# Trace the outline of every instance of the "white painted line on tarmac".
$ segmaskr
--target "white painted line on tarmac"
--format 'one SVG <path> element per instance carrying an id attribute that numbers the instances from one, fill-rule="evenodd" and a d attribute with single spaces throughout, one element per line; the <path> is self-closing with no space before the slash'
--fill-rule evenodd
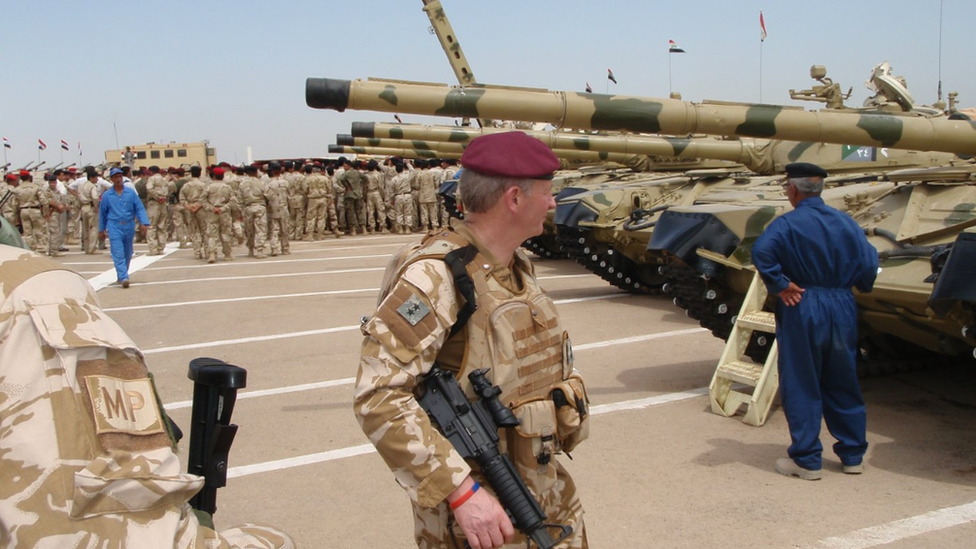
<path id="1" fill-rule="evenodd" d="M 331 295 L 338 295 L 371 292 L 379 292 L 379 288 L 367 288 L 365 289 L 341 290 L 272 295 L 206 300 L 169 303 L 109 308 L 103 308 L 102 310 L 107 312 L 141 310 L 146 309 L 163 308 L 196 305 L 208 305 L 222 303 L 244 302 L 248 301 L 322 296 Z"/>
<path id="2" fill-rule="evenodd" d="M 911 537 L 952 527 L 971 522 L 976 521 L 976 501 L 967 504 L 946 508 L 880 525 L 862 529 L 840 536 L 827 538 L 820 541 L 810 549 L 866 549 L 890 543 Z"/>
<path id="3" fill-rule="evenodd" d="M 229 345 L 284 339 L 334 333 L 346 331 L 359 330 L 359 325 L 351 325 L 324 329 L 304 331 L 236 339 L 222 340 L 192 344 L 173 346 L 155 348 L 141 351 L 145 355 L 176 351 L 188 350 L 206 348 Z"/>
<path id="4" fill-rule="evenodd" d="M 194 265 L 172 266 L 155 267 L 146 271 L 178 270 L 193 269 L 206 269 L 231 266 L 259 266 L 275 265 L 289 263 L 301 263 L 330 261 L 351 260 L 381 258 L 390 258 L 393 254 L 378 254 L 374 255 L 347 256 L 335 257 L 298 259 L 285 259 L 261 260 L 242 262 L 234 262 L 224 261 L 212 264 L 208 263 Z"/>
<path id="5" fill-rule="evenodd" d="M 284 387 L 240 393 L 237 396 L 237 400 L 282 394 L 306 391 L 340 386 L 351 385 L 355 382 L 355 378 L 344 378 L 339 379 Z M 164 405 L 164 408 L 168 411 L 192 407 L 192 400 L 186 400 Z"/>
<path id="6" fill-rule="evenodd" d="M 307 465 L 368 454 L 377 452 L 372 443 L 340 449 L 279 460 L 229 468 L 227 474 L 228 479 Z"/>
<path id="7" fill-rule="evenodd" d="M 579 345 L 580 346 L 573 345 L 573 351 L 578 351 L 623 344 L 640 342 L 677 336 L 694 334 L 709 331 L 704 328 L 692 328 L 689 329 L 638 336 Z"/>
<path id="8" fill-rule="evenodd" d="M 129 274 L 131 280 L 131 275 L 145 268 L 166 256 L 172 253 L 178 249 L 178 243 L 172 242 L 166 245 L 160 255 L 153 256 L 141 255 L 132 259 L 129 266 Z M 114 283 L 117 279 L 117 275 L 114 267 L 88 280 L 96 292 Z"/>
<path id="9" fill-rule="evenodd" d="M 683 392 L 667 394 L 633 400 L 593 406 L 589 409 L 592 415 L 598 415 L 620 411 L 641 409 L 665 403 L 676 402 L 693 398 L 708 394 L 708 387 L 703 387 Z"/>
<path id="10" fill-rule="evenodd" d="M 170 280 L 140 283 L 141 286 L 154 285 L 181 284 L 204 282 L 208 282 L 255 279 L 278 278 L 301 276 L 340 274 L 357 273 L 375 271 L 384 271 L 386 267 L 376 267 L 374 268 L 346 269 L 321 271 L 290 273 L 270 274 L 236 276 L 199 278 L 180 280 Z"/>
<path id="11" fill-rule="evenodd" d="M 145 355 L 176 351 L 188 350 L 266 341 L 335 333 L 346 331 L 359 330 L 360 325 L 353 325 L 322 329 L 233 339 L 182 345 L 161 347 L 141 350 Z M 647 335 L 595 343 L 574 347 L 574 350 L 582 350 L 599 347 L 638 342 L 667 337 L 707 331 L 703 328 Z M 567 304 L 604 299 L 609 299 L 626 296 L 627 294 L 615 294 L 563 300 L 554 300 L 555 304 Z"/>

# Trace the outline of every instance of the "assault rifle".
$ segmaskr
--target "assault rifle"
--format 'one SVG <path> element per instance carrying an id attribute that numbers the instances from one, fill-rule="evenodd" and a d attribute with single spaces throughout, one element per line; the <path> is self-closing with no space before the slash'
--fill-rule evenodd
<path id="1" fill-rule="evenodd" d="M 189 473 L 205 477 L 205 486 L 188 502 L 194 508 L 212 515 L 216 512 L 216 489 L 226 486 L 229 452 L 239 426 L 229 423 L 237 397 L 237 390 L 246 386 L 246 370 L 213 358 L 201 357 L 191 360 L 187 377 L 194 381 L 194 390 L 187 469 Z"/>
<path id="2" fill-rule="evenodd" d="M 498 451 L 498 429 L 515 427 L 521 422 L 498 398 L 501 390 L 486 379 L 487 369 L 478 369 L 468 376 L 480 400 L 469 402 L 453 374 L 435 364 L 423 380 L 424 392 L 418 399 L 420 404 L 463 458 L 475 459 L 515 526 L 542 549 L 550 549 L 572 533 L 572 527 L 565 525 L 546 524 L 546 517 L 541 507 L 518 474 L 508 457 Z M 558 539 L 552 540 L 548 528 L 559 528 L 562 532 Z"/>

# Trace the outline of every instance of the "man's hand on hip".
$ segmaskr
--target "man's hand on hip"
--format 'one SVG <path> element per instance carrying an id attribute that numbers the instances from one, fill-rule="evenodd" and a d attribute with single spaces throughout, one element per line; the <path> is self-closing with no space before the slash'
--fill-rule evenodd
<path id="1" fill-rule="evenodd" d="M 795 306 L 802 300 L 802 294 L 806 291 L 802 288 L 801 288 L 791 281 L 786 289 L 780 292 L 779 296 L 783 301 L 786 306 Z"/>

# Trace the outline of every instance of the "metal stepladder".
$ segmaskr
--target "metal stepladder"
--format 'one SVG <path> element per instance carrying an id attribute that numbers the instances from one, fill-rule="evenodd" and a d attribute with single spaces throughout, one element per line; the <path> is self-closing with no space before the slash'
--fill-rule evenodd
<path id="1" fill-rule="evenodd" d="M 755 331 L 775 334 L 775 321 L 774 314 L 763 309 L 767 296 L 767 290 L 758 273 L 756 273 L 738 315 L 709 387 L 709 394 L 712 412 L 728 417 L 734 416 L 743 404 L 747 407 L 742 422 L 755 426 L 762 426 L 766 420 L 778 387 L 778 371 L 777 367 L 778 351 L 777 342 L 773 341 L 765 363 L 759 364 L 753 361 L 744 353 Z M 751 393 L 733 387 L 737 383 L 752 387 Z"/>

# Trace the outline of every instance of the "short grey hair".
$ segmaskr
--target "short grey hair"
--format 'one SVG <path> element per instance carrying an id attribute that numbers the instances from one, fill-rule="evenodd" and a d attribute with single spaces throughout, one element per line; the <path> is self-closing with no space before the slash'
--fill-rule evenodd
<path id="1" fill-rule="evenodd" d="M 516 179 L 508 177 L 484 175 L 465 168 L 460 177 L 458 187 L 458 201 L 462 204 L 465 211 L 475 213 L 483 213 L 491 209 L 497 202 L 505 191 L 512 186 L 517 186 L 524 192 L 529 192 L 532 187 L 532 179 Z"/>
<path id="2" fill-rule="evenodd" d="M 823 178 L 817 177 L 805 177 L 801 178 L 790 178 L 786 181 L 793 185 L 800 193 L 812 195 L 820 194 L 823 190 Z"/>

